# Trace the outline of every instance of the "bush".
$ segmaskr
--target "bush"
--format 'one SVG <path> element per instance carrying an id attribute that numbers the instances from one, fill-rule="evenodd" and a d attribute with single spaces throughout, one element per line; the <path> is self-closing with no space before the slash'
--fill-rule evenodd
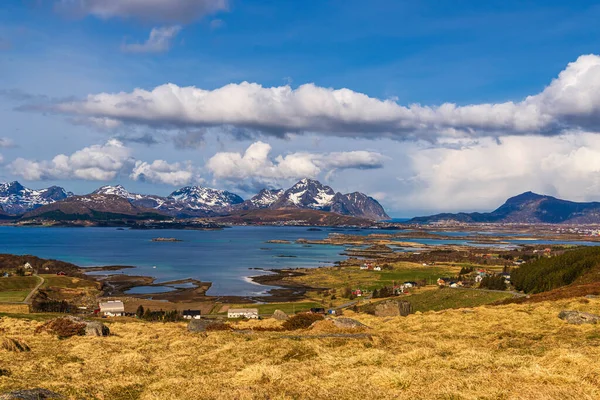
<path id="1" fill-rule="evenodd" d="M 480 288 L 483 288 L 493 290 L 506 290 L 506 286 L 505 279 L 502 275 L 494 275 L 492 276 L 487 276 L 483 278 L 480 284 Z"/>
<path id="2" fill-rule="evenodd" d="M 231 326 L 229 324 L 221 322 L 216 321 L 206 326 L 206 331 L 227 331 L 231 330 Z"/>
<path id="3" fill-rule="evenodd" d="M 283 328 L 287 330 L 305 329 L 311 326 L 315 322 L 324 319 L 323 315 L 319 314 L 307 313 L 299 313 L 291 317 L 282 324 Z"/>
<path id="4" fill-rule="evenodd" d="M 39 333 L 43 331 L 56 335 L 60 338 L 68 338 L 74 336 L 84 336 L 86 324 L 78 322 L 73 321 L 67 318 L 59 318 L 49 321 L 35 329 L 35 333 Z"/>

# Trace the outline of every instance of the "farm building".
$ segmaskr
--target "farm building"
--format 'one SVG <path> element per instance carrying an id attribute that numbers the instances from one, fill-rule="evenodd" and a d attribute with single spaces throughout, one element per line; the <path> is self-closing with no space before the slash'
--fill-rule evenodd
<path id="1" fill-rule="evenodd" d="M 122 301 L 118 300 L 114 301 L 101 302 L 99 303 L 100 313 L 105 316 L 110 317 L 119 317 L 125 315 L 124 305 Z"/>
<path id="2" fill-rule="evenodd" d="M 182 313 L 183 318 L 186 319 L 200 319 L 201 317 L 201 311 L 199 310 L 184 310 Z"/>
<path id="3" fill-rule="evenodd" d="M 228 318 L 239 318 L 258 319 L 258 309 L 256 308 L 234 309 L 233 308 L 228 310 Z"/>

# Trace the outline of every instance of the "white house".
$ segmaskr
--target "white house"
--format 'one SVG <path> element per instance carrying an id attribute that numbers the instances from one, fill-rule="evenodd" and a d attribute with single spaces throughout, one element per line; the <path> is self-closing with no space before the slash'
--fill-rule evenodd
<path id="1" fill-rule="evenodd" d="M 125 313 L 123 301 L 117 300 L 113 301 L 101 302 L 99 303 L 100 313 L 108 317 L 117 317 L 124 316 Z"/>
<path id="2" fill-rule="evenodd" d="M 383 269 L 379 266 L 377 266 L 373 268 L 375 269 L 373 270 L 377 271 L 381 271 Z"/>
<path id="3" fill-rule="evenodd" d="M 239 318 L 258 319 L 259 315 L 258 314 L 258 309 L 256 308 L 234 309 L 233 308 L 228 310 L 228 318 Z"/>
<path id="4" fill-rule="evenodd" d="M 184 310 L 182 313 L 183 318 L 186 319 L 201 319 L 201 311 L 199 310 Z"/>
<path id="5" fill-rule="evenodd" d="M 32 265 L 28 262 L 26 262 L 23 266 L 24 269 L 27 270 L 31 270 L 33 269 Z"/>

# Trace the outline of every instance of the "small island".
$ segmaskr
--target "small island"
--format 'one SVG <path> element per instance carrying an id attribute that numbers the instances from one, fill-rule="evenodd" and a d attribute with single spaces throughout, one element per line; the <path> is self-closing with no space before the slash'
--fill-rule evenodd
<path id="1" fill-rule="evenodd" d="M 152 241 L 155 242 L 180 242 L 183 240 L 175 238 L 158 237 L 156 238 L 152 238 Z"/>

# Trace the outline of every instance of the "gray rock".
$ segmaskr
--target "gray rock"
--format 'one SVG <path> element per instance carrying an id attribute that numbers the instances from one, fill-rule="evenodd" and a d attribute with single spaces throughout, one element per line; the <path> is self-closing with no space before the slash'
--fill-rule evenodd
<path id="1" fill-rule="evenodd" d="M 592 299 L 596 299 L 600 298 L 600 296 L 596 295 L 589 294 L 585 296 L 585 298 Z"/>
<path id="2" fill-rule="evenodd" d="M 280 310 L 276 310 L 273 314 L 272 317 L 275 319 L 282 321 L 286 320 L 289 318 L 287 314 L 284 312 Z"/>
<path id="3" fill-rule="evenodd" d="M 358 321 L 351 318 L 344 317 L 340 317 L 338 318 L 332 319 L 334 325 L 339 328 L 346 329 L 350 329 L 367 328 L 367 326 Z"/>
<path id="4" fill-rule="evenodd" d="M 91 321 L 87 322 L 86 320 L 85 336 L 95 336 L 99 337 L 104 336 L 108 336 L 110 335 L 110 331 L 108 327 L 100 322 L 96 321 Z"/>
<path id="5" fill-rule="evenodd" d="M 376 316 L 383 317 L 406 316 L 412 312 L 412 307 L 410 303 L 406 301 L 387 300 L 376 305 L 374 312 Z"/>
<path id="6" fill-rule="evenodd" d="M 107 326 L 102 323 L 98 321 L 91 321 L 85 320 L 79 317 L 71 316 L 66 317 L 75 322 L 79 323 L 83 323 L 86 325 L 85 330 L 85 336 L 93 336 L 97 337 L 108 336 L 110 335 L 110 330 Z"/>
<path id="7" fill-rule="evenodd" d="M 563 320 L 564 320 L 568 323 L 573 324 L 597 324 L 600 320 L 600 316 L 594 314 L 576 311 L 564 310 L 559 313 L 558 317 Z"/>
<path id="8" fill-rule="evenodd" d="M 46 389 L 36 388 L 37 389 L 19 390 L 3 394 L 0 395 L 0 400 L 32 400 L 55 399 L 59 399 L 64 397 L 54 392 L 50 391 Z"/>
<path id="9" fill-rule="evenodd" d="M 205 332 L 209 326 L 214 325 L 220 324 L 220 322 L 218 322 L 208 319 L 201 319 L 199 320 L 191 320 L 188 325 L 187 327 L 188 331 L 193 332 Z"/>

